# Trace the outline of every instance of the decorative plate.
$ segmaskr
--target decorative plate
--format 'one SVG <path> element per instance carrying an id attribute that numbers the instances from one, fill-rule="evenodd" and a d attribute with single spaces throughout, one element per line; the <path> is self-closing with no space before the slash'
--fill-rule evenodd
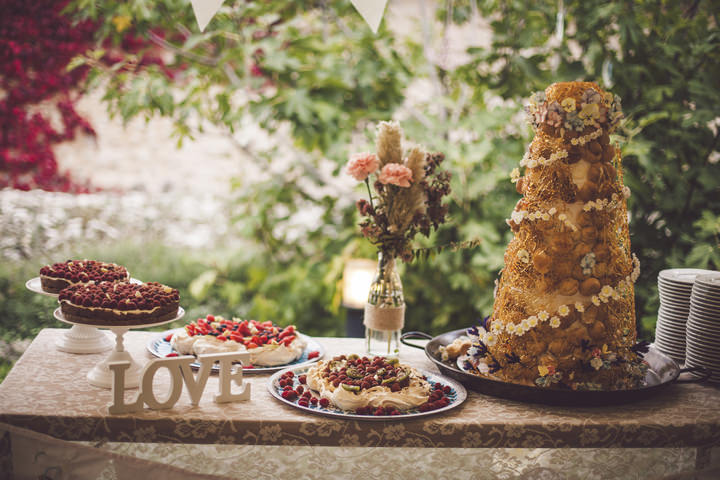
<path id="1" fill-rule="evenodd" d="M 306 407 L 298 404 L 298 399 L 286 399 L 282 397 L 283 388 L 278 383 L 285 372 L 292 371 L 295 375 L 293 379 L 295 388 L 299 385 L 298 376 L 304 374 L 309 370 L 310 366 L 288 368 L 273 374 L 268 383 L 268 389 L 273 396 L 280 401 L 295 408 L 312 413 L 332 417 L 355 420 L 380 421 L 412 419 L 435 414 L 455 408 L 464 402 L 467 397 L 467 391 L 459 382 L 443 376 L 419 370 L 433 387 L 438 383 L 450 387 L 450 392 L 444 395 L 450 402 L 447 406 L 433 410 L 423 412 L 416 409 L 409 410 L 398 415 L 362 415 L 342 410 L 332 405 L 323 407 L 318 404 Z"/>
<path id="2" fill-rule="evenodd" d="M 300 357 L 294 361 L 287 364 L 266 367 L 256 366 L 243 366 L 244 373 L 268 373 L 273 372 L 290 367 L 295 367 L 312 364 L 321 359 L 324 355 L 324 349 L 321 344 L 311 337 L 299 333 L 298 335 L 305 339 L 306 343 L 306 347 Z M 157 357 L 163 358 L 172 353 L 177 353 L 174 349 L 169 341 L 165 340 L 170 334 L 183 330 L 183 327 L 166 331 L 151 339 L 147 346 L 150 353 Z M 190 366 L 196 369 L 200 367 L 200 362 L 193 362 Z M 219 371 L 219 367 L 216 363 L 211 371 L 215 372 Z M 313 354 L 318 351 L 317 355 Z"/>

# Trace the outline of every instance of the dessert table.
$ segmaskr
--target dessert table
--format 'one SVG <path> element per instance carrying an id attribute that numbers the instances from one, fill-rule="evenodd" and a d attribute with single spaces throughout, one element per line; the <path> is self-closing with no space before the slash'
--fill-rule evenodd
<path id="1" fill-rule="evenodd" d="M 86 379 L 86 372 L 101 359 L 103 354 L 70 354 L 58 350 L 54 344 L 64 329 L 43 329 L 0 385 L 0 424 L 46 435 L 60 440 L 122 445 L 115 450 L 121 450 L 132 444 L 204 444 L 234 446 L 331 447 L 358 448 L 395 447 L 399 451 L 409 449 L 459 449 L 602 449 L 683 450 L 686 462 L 688 448 L 696 453 L 692 461 L 694 468 L 706 468 L 720 445 L 720 388 L 701 384 L 672 384 L 655 398 L 627 405 L 586 408 L 557 407 L 523 403 L 486 396 L 470 390 L 466 401 L 457 408 L 437 415 L 396 421 L 364 421 L 340 419 L 309 414 L 276 401 L 267 390 L 268 374 L 245 374 L 244 378 L 251 386 L 251 399 L 245 403 L 217 404 L 211 400 L 217 389 L 217 375 L 212 375 L 198 405 L 192 406 L 186 389 L 173 408 L 110 416 L 107 407 L 112 401 L 110 390 L 91 386 Z M 139 362 L 153 359 L 145 346 L 159 332 L 139 332 L 126 333 L 125 346 Z M 327 357 L 342 353 L 362 352 L 363 339 L 337 338 L 316 338 L 325 348 Z M 403 346 L 400 353 L 401 361 L 427 371 L 438 372 L 422 351 Z M 156 375 L 157 392 L 170 381 L 169 376 Z M 137 390 L 131 389 L 127 396 L 128 402 Z M 393 456 L 393 448 L 382 450 Z"/>

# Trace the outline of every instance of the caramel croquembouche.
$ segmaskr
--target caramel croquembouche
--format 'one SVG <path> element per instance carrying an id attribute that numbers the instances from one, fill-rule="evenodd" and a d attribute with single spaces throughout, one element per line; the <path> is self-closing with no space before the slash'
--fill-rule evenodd
<path id="1" fill-rule="evenodd" d="M 637 352 L 634 307 L 634 283 L 639 274 L 639 262 L 630 250 L 626 201 L 630 190 L 623 185 L 620 153 L 608 137 L 622 117 L 619 99 L 591 82 L 556 83 L 533 95 L 526 110 L 536 133 L 520 165 L 525 170 L 515 169 L 511 175 L 521 197 L 507 222 L 515 235 L 505 251 L 505 264 L 498 283 L 492 315 L 480 326 L 474 327 L 475 341 L 468 353 L 466 367 L 477 373 L 505 381 L 544 387 L 599 390 L 635 388 L 645 376 L 646 366 Z"/>

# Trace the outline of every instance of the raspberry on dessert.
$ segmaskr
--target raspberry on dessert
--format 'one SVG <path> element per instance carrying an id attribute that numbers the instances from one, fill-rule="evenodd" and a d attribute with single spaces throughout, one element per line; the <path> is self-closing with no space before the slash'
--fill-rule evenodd
<path id="1" fill-rule="evenodd" d="M 41 288 L 45 291 L 51 293 L 58 293 L 63 289 L 73 284 L 82 283 L 107 281 L 112 282 L 121 282 L 129 280 L 129 274 L 126 268 L 117 264 L 101 262 L 93 260 L 68 260 L 68 261 L 45 266 L 40 269 L 40 274 Z"/>
<path id="2" fill-rule="evenodd" d="M 174 318 L 177 314 L 179 307 L 179 294 L 177 290 L 155 282 L 140 284 L 125 282 L 90 282 L 86 284 L 74 284 L 62 290 L 58 298 L 63 315 L 70 321 L 92 325 L 135 325 L 155 323 Z"/>

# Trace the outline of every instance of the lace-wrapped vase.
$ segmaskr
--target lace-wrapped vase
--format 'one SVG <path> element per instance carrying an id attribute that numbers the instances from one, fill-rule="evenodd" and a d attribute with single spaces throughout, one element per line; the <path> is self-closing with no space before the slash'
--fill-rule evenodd
<path id="1" fill-rule="evenodd" d="M 377 270 L 369 291 L 368 300 L 365 305 L 364 314 L 366 348 L 368 355 L 397 356 L 399 352 L 400 340 L 400 335 L 404 325 L 405 307 L 402 284 L 396 268 L 395 258 L 383 252 L 379 252 Z"/>

